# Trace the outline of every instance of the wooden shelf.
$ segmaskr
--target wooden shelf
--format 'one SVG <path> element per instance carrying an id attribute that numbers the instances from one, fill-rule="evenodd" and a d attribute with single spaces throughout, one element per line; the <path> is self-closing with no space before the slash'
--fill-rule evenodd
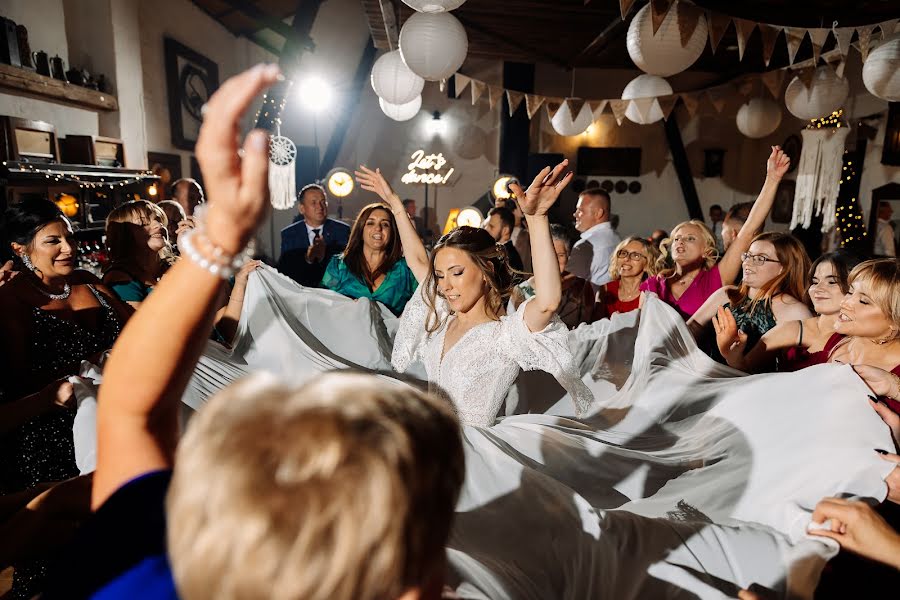
<path id="1" fill-rule="evenodd" d="M 38 74 L 33 71 L 0 63 L 0 88 L 10 89 L 27 93 L 51 101 L 104 111 L 118 111 L 118 105 L 116 97 L 107 93 L 103 93 Z"/>

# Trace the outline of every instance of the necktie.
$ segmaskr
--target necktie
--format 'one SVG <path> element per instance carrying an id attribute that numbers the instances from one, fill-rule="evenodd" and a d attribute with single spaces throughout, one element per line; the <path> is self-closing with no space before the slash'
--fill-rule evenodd
<path id="1" fill-rule="evenodd" d="M 321 228 L 315 228 L 317 229 L 313 229 L 314 238 L 313 239 L 320 237 L 321 233 Z"/>

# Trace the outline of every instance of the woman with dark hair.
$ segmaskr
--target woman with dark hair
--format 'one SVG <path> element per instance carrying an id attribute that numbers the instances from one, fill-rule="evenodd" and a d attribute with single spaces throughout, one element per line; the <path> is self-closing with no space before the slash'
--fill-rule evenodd
<path id="1" fill-rule="evenodd" d="M 745 354 L 744 349 L 747 342 L 747 334 L 739 329 L 731 312 L 720 307 L 714 322 L 719 350 L 730 366 L 749 372 L 755 372 L 769 364 L 779 351 L 786 350 L 778 365 L 780 371 L 794 371 L 828 361 L 828 353 L 825 349 L 834 334 L 842 300 L 849 291 L 849 273 L 860 261 L 859 257 L 842 250 L 823 255 L 813 263 L 810 272 L 808 292 L 816 315 L 806 319 L 783 322 L 766 332 L 752 350 Z"/>
<path id="2" fill-rule="evenodd" d="M 406 258 L 420 286 L 405 309 L 394 343 L 392 363 L 401 373 L 417 360 L 423 361 L 432 389 L 453 401 L 462 424 L 483 427 L 493 425 L 508 392 L 521 370 L 544 370 L 553 374 L 572 396 L 578 414 L 585 414 L 594 398 L 579 376 L 578 370 L 567 344 L 568 330 L 556 314 L 561 300 L 560 272 L 551 237 L 547 213 L 573 175 L 564 173 L 566 160 L 554 169 L 545 168 L 525 192 L 517 183 L 513 185 L 530 232 L 536 295 L 522 304 L 513 316 L 504 314 L 514 280 L 505 249 L 483 229 L 462 226 L 441 237 L 429 258 L 409 219 L 400 200 L 380 173 L 362 166 L 356 174 L 362 188 L 376 193 L 388 204 L 395 215 Z"/>
<path id="3" fill-rule="evenodd" d="M 91 274 L 75 269 L 77 247 L 72 226 L 54 203 L 44 199 L 23 201 L 6 209 L 2 230 L 3 251 L 12 254 L 16 276 L 0 287 L 0 355 L 0 368 L 5 370 L 0 380 L 0 494 L 22 492 L 45 482 L 61 481 L 79 475 L 75 462 L 72 427 L 75 415 L 71 384 L 64 378 L 78 374 L 82 360 L 92 360 L 112 346 L 131 311 Z M 42 564 L 18 565 L 15 574 L 13 598 L 30 598 L 38 591 L 43 572 Z"/>
<path id="4" fill-rule="evenodd" d="M 402 246 L 395 219 L 388 206 L 381 203 L 373 203 L 364 207 L 357 217 L 351 229 L 347 246 L 342 254 L 333 256 L 329 262 L 322 280 L 322 286 L 354 299 L 366 297 L 383 303 L 398 317 L 418 285 L 402 254 Z"/>

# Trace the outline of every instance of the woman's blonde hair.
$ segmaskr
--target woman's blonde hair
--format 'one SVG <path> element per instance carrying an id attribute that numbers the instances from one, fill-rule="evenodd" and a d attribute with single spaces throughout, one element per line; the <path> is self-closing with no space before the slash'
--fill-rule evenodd
<path id="1" fill-rule="evenodd" d="M 643 274 L 646 276 L 654 276 L 657 272 L 657 264 L 660 254 L 659 250 L 651 243 L 647 240 L 643 238 L 635 236 L 630 236 L 619 243 L 615 248 L 611 256 L 609 272 L 612 279 L 616 280 L 620 279 L 619 267 L 620 260 L 617 254 L 626 247 L 629 243 L 636 242 L 641 244 L 647 259 L 645 263 Z"/>
<path id="2" fill-rule="evenodd" d="M 849 281 L 851 285 L 856 282 L 862 283 L 868 288 L 866 293 L 896 327 L 900 335 L 900 262 L 894 258 L 884 258 L 861 262 L 850 272 Z"/>
<path id="3" fill-rule="evenodd" d="M 429 315 L 426 321 L 426 332 L 433 333 L 439 329 L 443 323 L 438 316 L 437 306 L 438 288 L 435 273 L 435 259 L 441 249 L 452 248 L 464 251 L 481 271 L 488 285 L 486 302 L 488 314 L 497 320 L 507 303 L 513 289 L 515 271 L 510 267 L 506 250 L 484 229 L 467 226 L 461 226 L 441 237 L 431 253 L 429 271 L 425 281 L 424 296 L 426 305 L 429 309 Z"/>
<path id="4" fill-rule="evenodd" d="M 440 572 L 457 499 L 464 477 L 464 459 L 459 424 L 449 404 L 406 385 L 367 375 L 343 372 L 322 375 L 300 387 L 288 387 L 265 375 L 254 375 L 221 391 L 194 417 L 178 447 L 173 477 L 166 501 L 168 550 L 179 596 L 188 600 L 228 598 L 292 598 L 310 600 L 384 600 L 397 598 L 410 588 L 421 587 Z"/>
<path id="5" fill-rule="evenodd" d="M 757 295 L 750 303 L 750 310 L 751 314 L 760 306 L 770 303 L 774 297 L 784 294 L 788 295 L 805 304 L 809 304 L 807 280 L 811 267 L 811 262 L 803 244 L 791 234 L 780 232 L 767 232 L 758 235 L 752 239 L 751 245 L 756 242 L 767 242 L 773 245 L 777 258 L 781 265 L 782 271 L 761 287 Z M 728 296 L 732 305 L 736 307 L 748 298 L 750 288 L 743 282 L 738 289 L 729 291 Z"/>
<path id="6" fill-rule="evenodd" d="M 680 223 L 673 229 L 669 237 L 665 238 L 660 244 L 661 253 L 657 261 L 657 272 L 668 278 L 675 274 L 676 271 L 674 263 L 670 255 L 670 249 L 673 241 L 679 229 L 689 225 L 700 228 L 702 240 L 704 244 L 704 262 L 701 268 L 705 270 L 709 270 L 715 265 L 719 258 L 719 254 L 715 236 L 706 224 L 702 221 L 694 219 Z"/>
<path id="7" fill-rule="evenodd" d="M 144 200 L 138 200 L 125 203 L 112 210 L 107 217 L 105 226 L 106 244 L 109 254 L 110 262 L 106 272 L 116 269 L 129 273 L 133 272 L 137 266 L 139 253 L 147 251 L 147 246 L 136 242 L 133 228 L 134 224 L 142 224 L 155 217 L 159 219 L 165 229 L 169 223 L 165 213 L 159 206 Z M 168 240 L 163 248 L 159 253 L 159 258 L 164 268 L 170 266 L 174 261 L 174 254 Z"/>

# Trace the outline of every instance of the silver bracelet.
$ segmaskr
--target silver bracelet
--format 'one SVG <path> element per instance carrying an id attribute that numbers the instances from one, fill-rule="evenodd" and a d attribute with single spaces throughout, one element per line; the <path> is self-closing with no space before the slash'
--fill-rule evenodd
<path id="1" fill-rule="evenodd" d="M 219 278 L 226 280 L 230 279 L 247 262 L 249 253 L 245 250 L 237 255 L 231 257 L 221 248 L 217 246 L 199 229 L 194 229 L 182 234 L 180 249 L 182 255 Z M 210 247 L 210 255 L 201 251 L 195 243 L 195 236 L 200 236 L 199 241 Z"/>

